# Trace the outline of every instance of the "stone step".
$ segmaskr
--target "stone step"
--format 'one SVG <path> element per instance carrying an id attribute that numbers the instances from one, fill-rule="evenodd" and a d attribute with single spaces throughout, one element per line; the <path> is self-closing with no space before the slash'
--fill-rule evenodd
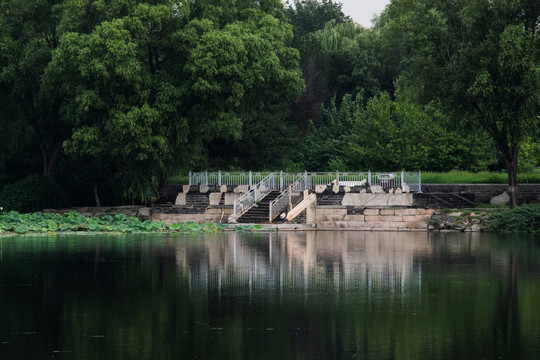
<path id="1" fill-rule="evenodd" d="M 280 192 L 278 191 L 271 191 L 266 197 L 262 199 L 258 205 L 254 206 L 239 218 L 238 217 L 237 222 L 242 223 L 269 223 L 269 205 L 275 198 L 279 196 Z"/>

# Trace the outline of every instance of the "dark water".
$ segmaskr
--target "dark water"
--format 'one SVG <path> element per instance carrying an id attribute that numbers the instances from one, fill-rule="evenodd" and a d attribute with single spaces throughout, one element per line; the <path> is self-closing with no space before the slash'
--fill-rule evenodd
<path id="1" fill-rule="evenodd" d="M 0 238 L 0 359 L 386 359 L 540 359 L 540 237 L 467 234 L 332 232 L 281 233 L 220 233 L 204 235 L 65 236 Z"/>

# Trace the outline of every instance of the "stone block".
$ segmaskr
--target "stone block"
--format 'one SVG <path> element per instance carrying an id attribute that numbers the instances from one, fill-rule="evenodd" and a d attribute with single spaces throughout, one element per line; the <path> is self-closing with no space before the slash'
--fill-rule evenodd
<path id="1" fill-rule="evenodd" d="M 390 216 L 382 216 L 382 221 L 389 222 L 403 222 L 403 218 L 402 216 L 392 215 Z"/>
<path id="2" fill-rule="evenodd" d="M 389 225 L 390 228 L 393 229 L 407 229 L 408 224 L 404 222 L 390 222 Z"/>
<path id="3" fill-rule="evenodd" d="M 340 189 L 339 185 L 332 185 L 332 191 L 335 193 L 339 193 L 339 189 Z"/>
<path id="4" fill-rule="evenodd" d="M 199 190 L 200 193 L 207 193 L 209 190 L 209 186 L 205 185 L 200 185 Z"/>
<path id="5" fill-rule="evenodd" d="M 490 204 L 495 205 L 505 205 L 509 203 L 510 202 L 510 198 L 507 192 L 503 192 L 503 193 L 499 195 L 494 197 L 490 200 Z"/>
<path id="6" fill-rule="evenodd" d="M 411 193 L 407 194 L 393 194 L 388 196 L 388 200 L 387 205 L 390 206 L 412 206 L 413 202 L 413 197 Z"/>
<path id="7" fill-rule="evenodd" d="M 182 193 L 178 193 L 178 194 L 175 201 L 175 205 L 186 205 L 186 193 L 184 192 Z"/>
<path id="8" fill-rule="evenodd" d="M 405 184 L 403 184 L 402 188 L 402 192 L 405 193 L 410 193 L 410 189 L 409 185 Z"/>
<path id="9" fill-rule="evenodd" d="M 403 192 L 401 188 L 399 187 L 395 189 L 395 194 L 401 194 Z"/>
<path id="10" fill-rule="evenodd" d="M 361 189 L 360 192 L 361 193 L 363 194 L 366 193 L 366 189 Z"/>
<path id="11" fill-rule="evenodd" d="M 395 211 L 395 215 L 402 215 L 400 216 L 407 215 L 417 215 L 417 209 L 396 209 Z"/>
<path id="12" fill-rule="evenodd" d="M 364 220 L 367 222 L 379 222 L 383 221 L 383 217 L 379 215 L 364 215 Z"/>
<path id="13" fill-rule="evenodd" d="M 227 185 L 224 185 L 220 186 L 220 192 L 223 193 L 227 192 Z"/>
<path id="14" fill-rule="evenodd" d="M 393 209 L 381 209 L 380 211 L 380 215 L 387 216 L 391 215 L 395 215 L 395 210 Z"/>
<path id="15" fill-rule="evenodd" d="M 190 185 L 182 185 L 182 192 L 185 193 L 189 192 L 190 188 Z"/>
<path id="16" fill-rule="evenodd" d="M 345 185 L 343 188 L 343 189 L 345 193 L 349 193 L 351 191 L 350 186 Z"/>
<path id="17" fill-rule="evenodd" d="M 317 228 L 325 229 L 334 228 L 335 228 L 335 222 L 333 221 L 318 221 L 317 224 Z"/>
<path id="18" fill-rule="evenodd" d="M 363 215 L 345 215 L 344 218 L 345 221 L 352 222 L 364 222 L 365 220 L 365 216 Z"/>
<path id="19" fill-rule="evenodd" d="M 373 216 L 378 215 L 380 214 L 380 210 L 378 209 L 365 209 L 364 211 L 364 215 Z"/>
<path id="20" fill-rule="evenodd" d="M 209 194 L 209 205 L 215 205 L 213 206 L 219 205 L 221 199 L 222 193 L 220 192 L 214 192 Z"/>
<path id="21" fill-rule="evenodd" d="M 321 211 L 318 208 L 316 217 L 318 221 L 342 221 L 346 215 L 346 210 L 344 211 Z"/>
<path id="22" fill-rule="evenodd" d="M 390 228 L 390 227 L 389 223 L 383 222 L 366 221 L 365 224 L 366 228 L 368 228 L 374 230 L 389 230 Z"/>
<path id="23" fill-rule="evenodd" d="M 365 227 L 365 222 L 363 221 L 347 221 L 347 227 L 349 228 L 360 229 L 364 229 Z"/>
<path id="24" fill-rule="evenodd" d="M 354 193 L 347 193 L 343 195 L 342 205 L 345 206 L 360 206 L 362 202 L 360 194 Z"/>
<path id="25" fill-rule="evenodd" d="M 140 208 L 137 213 L 137 217 L 142 220 L 146 220 L 151 218 L 151 210 L 153 210 L 149 207 L 142 207 L 144 208 Z"/>
<path id="26" fill-rule="evenodd" d="M 424 221 L 426 218 L 426 216 L 420 215 L 404 215 L 403 217 L 403 221 L 406 222 L 424 222 Z"/>
<path id="27" fill-rule="evenodd" d="M 247 185 L 238 185 L 238 186 L 234 188 L 233 192 L 236 193 L 245 193 L 249 191 L 249 186 Z"/>
<path id="28" fill-rule="evenodd" d="M 417 215 L 423 215 L 432 216 L 435 211 L 435 209 L 417 209 Z"/>
<path id="29" fill-rule="evenodd" d="M 335 227 L 338 228 L 344 229 L 348 227 L 348 222 L 344 221 L 336 221 L 335 223 Z"/>
<path id="30" fill-rule="evenodd" d="M 243 195 L 240 193 L 235 193 L 237 192 L 230 193 L 232 192 L 229 192 L 225 193 L 225 205 L 230 206 L 230 205 L 234 205 L 234 201 L 241 197 Z"/>
<path id="31" fill-rule="evenodd" d="M 370 188 L 372 193 L 375 194 L 379 194 L 384 192 L 384 191 L 382 187 L 383 186 L 372 185 Z"/>
<path id="32" fill-rule="evenodd" d="M 319 194 L 323 193 L 326 190 L 327 186 L 325 185 L 315 185 L 315 193 Z"/>

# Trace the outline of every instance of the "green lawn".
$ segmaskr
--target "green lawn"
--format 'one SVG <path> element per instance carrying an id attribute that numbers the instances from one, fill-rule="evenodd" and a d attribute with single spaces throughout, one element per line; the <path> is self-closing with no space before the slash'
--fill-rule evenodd
<path id="1" fill-rule="evenodd" d="M 445 183 L 448 184 L 464 184 L 487 183 L 508 184 L 508 177 L 506 173 L 500 173 L 484 172 L 474 173 L 462 171 L 452 171 L 444 173 L 430 172 L 422 172 L 422 183 L 429 184 Z M 540 183 L 540 168 L 538 168 L 534 171 L 529 173 L 518 174 L 518 183 Z"/>

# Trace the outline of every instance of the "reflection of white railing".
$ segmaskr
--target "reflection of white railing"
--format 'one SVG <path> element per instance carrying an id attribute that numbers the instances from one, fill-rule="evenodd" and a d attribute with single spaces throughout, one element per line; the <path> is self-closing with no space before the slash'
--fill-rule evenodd
<path id="1" fill-rule="evenodd" d="M 296 196 L 299 193 L 309 188 L 308 179 L 307 173 L 293 183 L 286 189 L 282 191 L 280 195 L 270 203 L 269 214 L 269 221 L 272 222 L 284 209 L 292 204 L 293 194 Z"/>
<path id="2" fill-rule="evenodd" d="M 367 183 L 371 186 L 380 186 L 384 188 L 400 187 L 403 189 L 406 184 L 410 191 L 421 192 L 421 172 L 389 172 L 385 173 L 375 172 L 337 172 L 320 172 L 286 173 L 282 172 L 274 175 L 276 184 L 280 190 L 286 189 L 290 185 L 297 181 L 299 178 L 306 177 L 307 188 L 312 189 L 317 185 L 325 185 L 334 184 L 352 186 L 362 185 Z M 258 172 L 189 172 L 189 185 L 254 185 L 259 183 L 271 174 Z"/>
<path id="3" fill-rule="evenodd" d="M 277 189 L 276 185 L 275 176 L 272 172 L 262 180 L 251 189 L 239 198 L 234 201 L 233 210 L 233 222 L 237 219 L 251 208 L 258 201 L 262 199 L 267 195 L 273 190 Z"/>

